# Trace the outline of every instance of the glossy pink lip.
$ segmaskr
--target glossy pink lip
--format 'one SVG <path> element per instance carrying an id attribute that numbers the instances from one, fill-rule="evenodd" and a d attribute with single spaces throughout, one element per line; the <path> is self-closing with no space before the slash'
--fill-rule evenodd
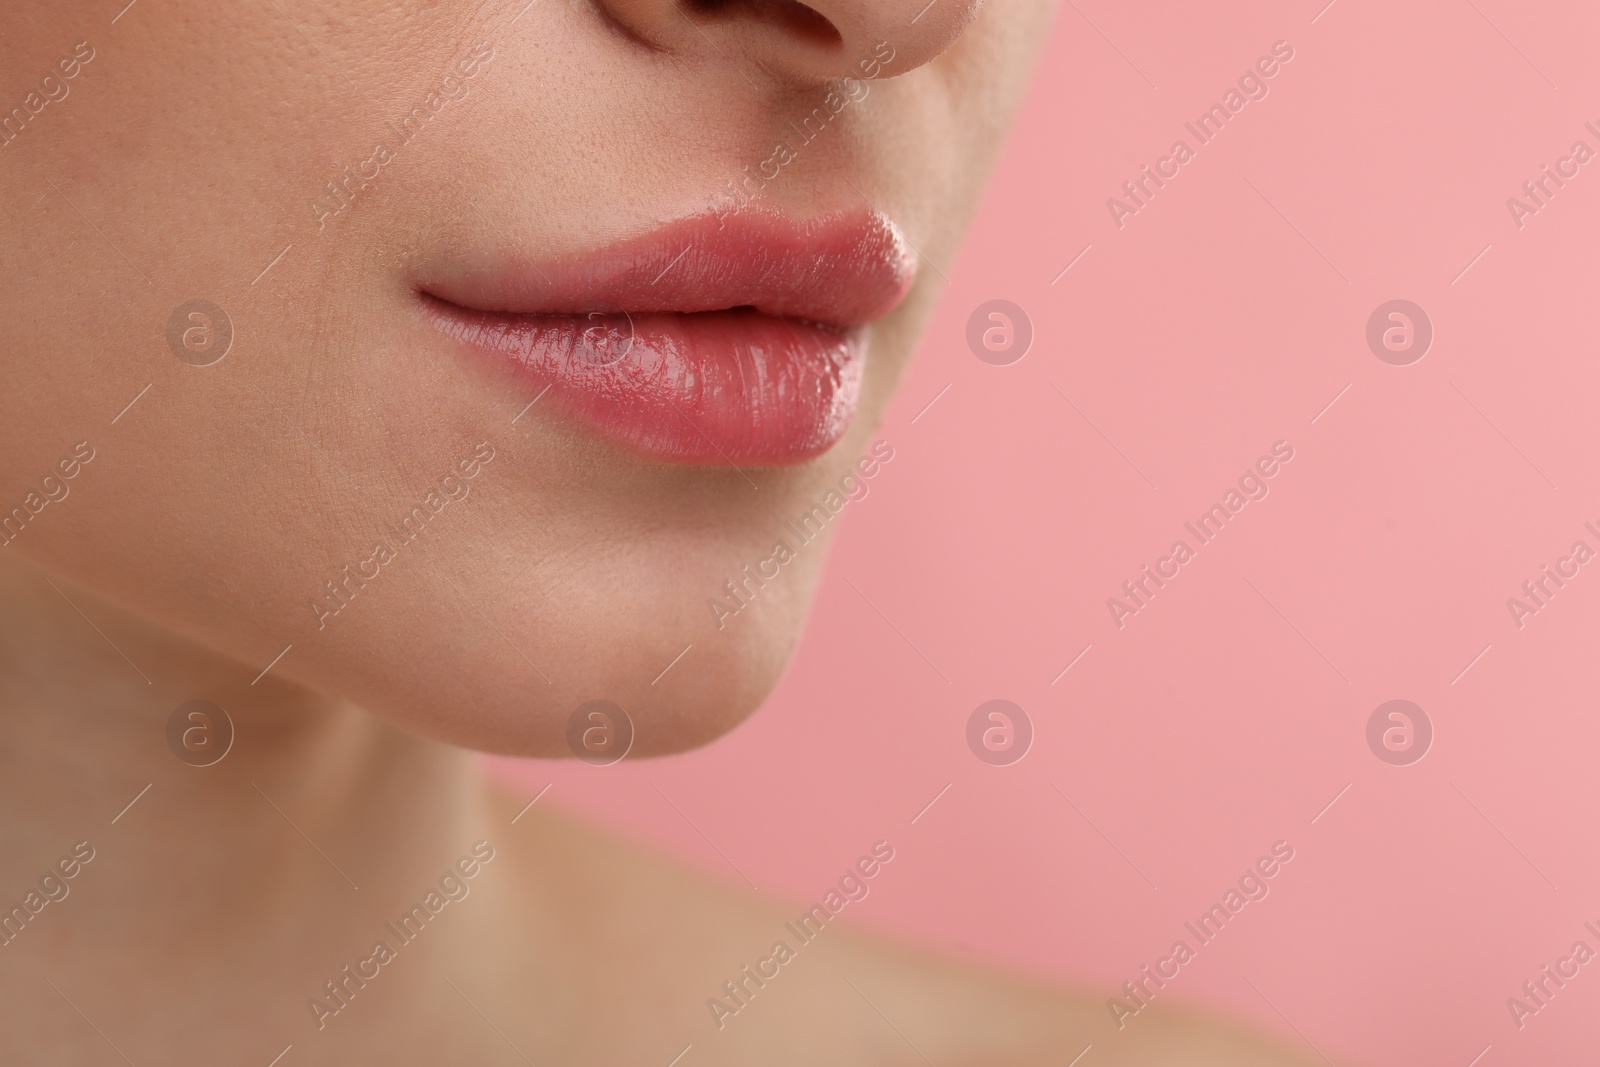
<path id="1" fill-rule="evenodd" d="M 553 403 L 597 432 L 656 459 L 681 463 L 785 464 L 802 462 L 830 448 L 845 433 L 857 407 L 864 360 L 863 326 L 893 309 L 911 287 L 916 264 L 900 231 L 882 214 L 832 215 L 802 223 L 780 213 L 744 213 L 692 217 L 592 254 L 533 264 L 504 251 L 420 281 L 433 324 L 468 348 L 506 360 L 528 379 L 531 398 L 548 390 Z"/>

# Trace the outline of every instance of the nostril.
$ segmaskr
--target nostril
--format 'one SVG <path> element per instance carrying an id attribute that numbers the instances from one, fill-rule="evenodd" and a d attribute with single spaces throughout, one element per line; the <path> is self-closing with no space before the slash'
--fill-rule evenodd
<path id="1" fill-rule="evenodd" d="M 837 46 L 843 43 L 842 36 L 832 22 L 819 12 L 795 0 L 686 0 L 685 6 L 693 13 L 712 19 L 734 18 L 755 19 L 781 30 L 796 38 L 826 46 Z"/>

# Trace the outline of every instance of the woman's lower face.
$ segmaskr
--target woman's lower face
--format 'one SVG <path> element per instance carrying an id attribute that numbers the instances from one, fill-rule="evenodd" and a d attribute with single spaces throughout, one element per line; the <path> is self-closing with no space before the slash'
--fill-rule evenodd
<path id="1" fill-rule="evenodd" d="M 797 638 L 837 514 L 894 454 L 873 429 L 929 315 L 1050 15 L 1041 0 L 942 0 L 936 5 L 597 2 L 215 5 L 192 0 L 149 1 L 106 14 L 27 1 L 4 14 L 0 218 L 5 295 L 0 337 L 8 412 L 0 424 L 5 546 L 65 580 L 237 663 L 240 677 L 300 683 L 430 737 L 501 752 L 567 756 L 595 706 L 624 711 L 637 755 L 704 744 L 750 714 L 774 684 Z"/>

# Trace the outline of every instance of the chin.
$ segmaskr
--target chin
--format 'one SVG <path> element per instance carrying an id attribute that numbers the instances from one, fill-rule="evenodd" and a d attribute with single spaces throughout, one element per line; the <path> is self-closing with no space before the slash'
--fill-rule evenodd
<path id="1" fill-rule="evenodd" d="M 821 538 L 764 586 L 745 580 L 743 605 L 734 613 L 713 611 L 711 603 L 735 604 L 726 587 L 770 537 L 740 537 L 738 551 L 679 530 L 569 561 L 559 574 L 534 573 L 515 586 L 501 573 L 409 588 L 390 605 L 375 600 L 343 628 L 329 627 L 281 677 L 351 702 L 399 728 L 446 743 L 499 756 L 582 759 L 597 763 L 673 754 L 709 744 L 734 729 L 757 710 L 777 685 L 796 647 L 826 547 Z"/>
<path id="2" fill-rule="evenodd" d="M 382 684 L 361 687 L 364 707 L 397 726 L 452 745 L 496 755 L 538 758 L 584 758 L 592 749 L 597 764 L 674 754 L 708 745 L 735 729 L 758 710 L 779 682 L 797 640 L 796 630 L 777 621 L 765 624 L 750 620 L 748 633 L 673 645 L 658 634 L 627 628 L 593 629 L 569 646 L 559 679 L 529 681 L 526 664 L 514 664 L 499 656 L 463 656 L 460 649 L 440 650 L 433 663 L 450 665 L 419 678 L 402 663 L 390 664 Z M 582 724 L 577 736 L 597 738 L 593 743 L 575 738 L 572 723 L 575 714 Z"/>

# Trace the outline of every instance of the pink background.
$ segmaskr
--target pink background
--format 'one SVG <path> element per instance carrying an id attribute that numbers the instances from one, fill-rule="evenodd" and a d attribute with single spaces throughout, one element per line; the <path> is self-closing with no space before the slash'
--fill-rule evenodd
<path id="1" fill-rule="evenodd" d="M 1355 1064 L 1576 1063 L 1600 1033 L 1600 962 L 1591 963 L 1519 1032 L 1505 1001 L 1600 923 L 1595 633 L 1600 617 L 1600 561 L 1589 565 L 1519 631 L 1505 600 L 1597 525 L 1595 287 L 1600 161 L 1589 164 L 1519 230 L 1505 201 L 1600 123 L 1600 8 L 1494 0 L 1271 2 L 1151 8 L 1083 0 L 1062 8 L 1023 116 L 961 257 L 938 265 L 952 282 L 882 435 L 897 449 L 864 501 L 850 505 L 806 637 L 787 679 L 762 713 L 716 746 L 679 758 L 596 769 L 575 763 L 504 764 L 528 795 L 593 816 L 736 881 L 810 901 L 880 837 L 899 853 L 850 917 L 882 930 L 1082 985 L 1102 999 L 1155 959 L 1277 839 L 1289 840 L 1297 856 L 1160 997 L 1218 1007 Z M 1296 458 L 1121 631 L 1104 604 L 1279 439 Z M 1170 144 L 1280 38 L 1296 56 L 1145 208 L 1116 228 L 1105 202 Z M 965 747 L 966 718 L 981 701 L 1016 700 L 1037 729 L 1030 754 L 1009 768 L 984 765 Z M 1364 740 L 1368 715 L 1392 697 L 1420 703 L 1437 730 L 1431 752 L 1411 767 L 1380 763 Z M 1378 361 L 1364 341 L 1368 314 L 1393 297 L 1420 303 L 1437 332 L 1426 358 L 1403 368 Z M 1037 336 L 1020 363 L 986 366 L 965 345 L 967 316 L 994 297 L 1026 308 Z"/>

